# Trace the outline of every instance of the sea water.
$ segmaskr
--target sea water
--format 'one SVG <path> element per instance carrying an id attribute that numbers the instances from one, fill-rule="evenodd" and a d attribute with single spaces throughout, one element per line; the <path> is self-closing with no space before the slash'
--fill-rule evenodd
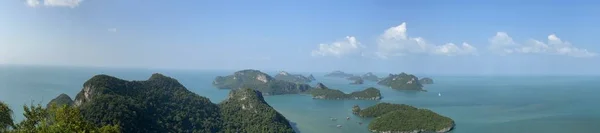
<path id="1" fill-rule="evenodd" d="M 362 109 L 380 102 L 407 104 L 432 110 L 455 120 L 456 128 L 452 133 L 565 133 L 595 133 L 600 132 L 600 84 L 600 77 L 590 76 L 442 76 L 428 75 L 435 80 L 435 84 L 425 86 L 426 92 L 400 91 L 377 85 L 376 83 L 367 81 L 362 85 L 349 85 L 350 81 L 340 78 L 333 78 L 323 77 L 324 73 L 311 73 L 318 79 L 312 85 L 321 82 L 330 88 L 339 89 L 347 93 L 371 87 L 375 87 L 381 90 L 384 99 L 379 101 L 357 100 L 316 100 L 307 95 L 288 95 L 266 96 L 265 100 L 279 112 L 292 122 L 293 126 L 302 133 L 364 133 L 368 132 L 367 126 L 372 119 L 356 117 L 351 112 L 352 105 L 359 105 Z M 22 106 L 26 104 L 40 104 L 44 105 L 50 100 L 62 93 L 67 94 L 73 98 L 81 89 L 84 82 L 96 74 L 106 74 L 128 80 L 146 80 L 153 73 L 161 73 L 177 79 L 190 90 L 202 96 L 209 98 L 213 103 L 218 103 L 226 98 L 229 91 L 215 88 L 211 83 L 215 76 L 229 75 L 235 71 L 165 70 L 159 69 L 118 69 L 96 68 L 57 67 L 16 66 L 0 66 L 0 101 L 6 102 L 14 111 L 15 120 L 19 121 L 23 119 L 23 111 Z M 273 76 L 277 72 L 267 72 Z M 334 122 L 329 118 L 338 118 Z M 388 74 L 378 74 L 383 77 Z M 343 126 L 338 129 L 337 125 Z"/>

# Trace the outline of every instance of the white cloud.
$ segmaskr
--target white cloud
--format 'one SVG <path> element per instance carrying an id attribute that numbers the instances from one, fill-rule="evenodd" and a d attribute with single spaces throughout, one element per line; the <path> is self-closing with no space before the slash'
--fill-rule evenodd
<path id="1" fill-rule="evenodd" d="M 40 1 L 43 1 L 44 5 L 44 6 L 59 7 L 69 7 L 73 8 L 79 6 L 79 4 L 84 0 L 26 0 L 26 4 L 31 7 L 37 7 L 40 5 Z"/>
<path id="2" fill-rule="evenodd" d="M 350 54 L 359 54 L 363 55 L 360 52 L 362 48 L 364 48 L 359 41 L 357 41 L 355 37 L 351 36 L 346 36 L 345 39 L 334 42 L 330 44 L 320 44 L 318 49 L 317 50 L 313 50 L 311 54 L 313 56 L 332 56 L 339 57 Z"/>
<path id="3" fill-rule="evenodd" d="M 410 54 L 433 54 L 450 56 L 461 55 L 476 55 L 477 49 L 471 45 L 464 43 L 460 47 L 452 43 L 450 43 L 443 45 L 439 45 L 430 44 L 424 39 L 420 37 L 412 38 L 407 35 L 406 22 L 399 25 L 388 29 L 381 35 L 379 37 L 377 41 L 378 47 L 378 51 L 376 55 L 381 58 L 387 58 L 390 56 L 398 56 Z"/>
<path id="4" fill-rule="evenodd" d="M 574 57 L 592 57 L 597 55 L 597 53 L 590 52 L 586 49 L 582 49 L 575 47 L 569 42 L 563 41 L 558 37 L 554 34 L 552 34 L 547 37 L 548 41 L 547 43 L 538 40 L 532 39 L 522 44 L 515 43 L 512 39 L 507 33 L 503 32 L 498 32 L 495 36 L 489 39 L 490 43 L 490 50 L 498 52 L 501 54 L 522 53 L 525 54 L 552 54 L 569 56 Z"/>
<path id="5" fill-rule="evenodd" d="M 117 29 L 115 28 L 109 28 L 108 31 L 111 32 L 117 32 Z"/>
<path id="6" fill-rule="evenodd" d="M 30 7 L 39 7 L 37 6 L 41 3 L 40 2 L 39 0 L 26 0 L 25 4 Z"/>
<path id="7" fill-rule="evenodd" d="M 489 49 L 493 52 L 501 54 L 505 54 L 514 52 L 514 50 L 510 49 L 503 49 L 506 47 L 513 47 L 516 45 L 517 45 L 509 35 L 505 32 L 497 32 L 495 36 L 489 39 L 490 44 Z"/>
<path id="8" fill-rule="evenodd" d="M 460 47 L 452 43 L 448 43 L 444 45 L 438 46 L 437 46 L 433 49 L 433 53 L 436 54 L 449 56 L 464 55 L 468 55 L 472 54 L 473 55 L 477 55 L 476 50 L 477 52 L 477 49 L 471 45 L 467 44 L 469 43 L 464 42 Z"/>

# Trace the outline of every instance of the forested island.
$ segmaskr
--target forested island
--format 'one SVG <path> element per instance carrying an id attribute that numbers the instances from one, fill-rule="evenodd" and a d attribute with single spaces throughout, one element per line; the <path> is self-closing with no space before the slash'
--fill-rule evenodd
<path id="1" fill-rule="evenodd" d="M 64 105 L 71 106 L 74 102 L 69 96 L 63 93 L 61 94 L 55 98 L 50 101 L 46 106 L 47 107 L 49 107 L 54 104 L 59 107 L 62 107 Z"/>
<path id="2" fill-rule="evenodd" d="M 370 72 L 367 73 L 362 75 L 361 78 L 365 80 L 374 82 L 378 82 L 380 79 L 379 77 Z"/>
<path id="3" fill-rule="evenodd" d="M 325 75 L 325 77 L 335 77 L 342 78 L 346 78 L 354 76 L 353 74 L 349 74 L 341 71 L 334 71 L 330 73 Z"/>
<path id="4" fill-rule="evenodd" d="M 333 89 L 331 89 L 320 83 L 318 83 L 316 87 L 310 91 L 310 92 L 314 99 L 320 99 L 341 100 L 351 99 L 358 100 L 379 100 L 382 98 L 379 90 L 375 88 L 371 87 L 361 91 L 358 91 L 347 94 L 339 90 Z"/>
<path id="5" fill-rule="evenodd" d="M 230 89 L 249 88 L 257 90 L 263 93 L 263 95 L 270 95 L 291 94 L 295 94 L 304 93 L 308 91 L 313 87 L 307 84 L 290 82 L 282 80 L 278 80 L 272 77 L 267 74 L 258 70 L 248 69 L 235 72 L 233 75 L 225 76 L 219 76 L 214 79 L 213 85 L 221 89 Z"/>
<path id="6" fill-rule="evenodd" d="M 422 78 L 418 81 L 422 84 L 433 84 L 434 83 L 433 79 L 426 77 Z"/>
<path id="7" fill-rule="evenodd" d="M 379 103 L 375 105 L 362 110 L 356 104 L 352 109 L 353 113 L 358 115 L 362 117 L 370 117 L 375 118 L 368 126 L 369 130 L 373 132 L 382 133 L 388 133 L 392 132 L 401 133 L 409 133 L 432 132 L 448 132 L 453 129 L 455 124 L 452 119 L 438 114 L 430 110 L 426 109 L 420 109 L 409 105 L 401 104 Z"/>
<path id="8" fill-rule="evenodd" d="M 282 71 L 273 77 L 276 79 L 290 82 L 297 83 L 307 83 L 311 82 L 315 80 L 314 77 L 313 78 L 311 74 L 309 77 L 302 76 L 304 75 L 296 74 L 291 74 L 287 72 L 283 71 Z"/>
<path id="9" fill-rule="evenodd" d="M 0 131 L 5 132 L 105 132 L 109 133 L 116 132 L 211 132 L 215 133 L 226 132 L 280 132 L 287 133 L 294 132 L 288 120 L 264 101 L 262 94 L 258 91 L 250 89 L 237 89 L 230 92 L 228 99 L 219 104 L 212 103 L 208 98 L 200 96 L 188 90 L 175 79 L 159 74 L 154 74 L 146 81 L 128 81 L 105 75 L 96 75 L 83 84 L 83 89 L 77 95 L 72 105 L 65 104 L 61 107 L 57 107 L 58 101 L 67 101 L 65 96 L 59 96 L 51 102 L 51 106 L 47 109 L 37 105 L 25 106 L 25 121 L 13 125 L 11 117 L 4 117 L 11 112 L 4 103 L 0 103 Z"/>
<path id="10" fill-rule="evenodd" d="M 355 85 L 359 84 L 363 84 L 364 83 L 364 79 L 363 81 L 362 77 L 358 76 L 352 76 L 345 79 L 352 81 L 350 84 L 355 84 Z"/>
<path id="11" fill-rule="evenodd" d="M 423 89 L 423 85 L 422 85 L 417 77 L 411 74 L 401 73 L 399 74 L 389 74 L 389 76 L 378 82 L 378 84 L 390 87 L 390 88 L 400 90 L 413 90 L 424 91 Z"/>
<path id="12" fill-rule="evenodd" d="M 358 85 L 359 84 L 364 84 L 364 80 L 361 78 L 355 80 L 351 83 L 350 84 Z"/>

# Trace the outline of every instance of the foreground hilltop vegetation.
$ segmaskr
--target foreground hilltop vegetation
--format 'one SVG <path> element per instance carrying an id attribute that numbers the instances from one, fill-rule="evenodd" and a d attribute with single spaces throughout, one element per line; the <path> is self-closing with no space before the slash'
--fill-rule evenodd
<path id="1" fill-rule="evenodd" d="M 39 104 L 37 105 L 23 106 L 25 119 L 19 123 L 13 123 L 12 116 L 12 110 L 4 103 L 0 101 L 0 132 L 3 133 L 65 133 L 69 132 L 102 133 L 117 133 L 121 132 L 117 125 L 106 125 L 99 127 L 85 120 L 81 115 L 79 109 L 70 107 L 66 105 L 60 106 L 60 107 L 55 104 L 51 104 L 48 108 L 44 108 Z"/>
<path id="2" fill-rule="evenodd" d="M 438 114 L 430 110 L 426 109 L 420 109 L 409 105 L 401 104 L 379 103 L 375 105 L 362 110 L 356 104 L 352 109 L 353 113 L 358 115 L 362 117 L 371 117 L 375 118 L 368 126 L 369 130 L 373 132 L 384 133 L 394 132 L 403 133 L 407 133 L 412 132 L 416 133 L 425 132 L 447 132 L 453 129 L 455 124 L 452 119 Z"/>
<path id="3" fill-rule="evenodd" d="M 154 74 L 146 81 L 128 81 L 105 75 L 97 75 L 85 82 L 83 88 L 76 97 L 72 106 L 65 104 L 60 109 L 67 110 L 50 115 L 40 106 L 32 108 L 34 113 L 29 113 L 26 109 L 26 121 L 45 120 L 55 123 L 55 119 L 50 119 L 46 116 L 69 116 L 67 120 L 74 118 L 82 118 L 78 121 L 69 122 L 74 127 L 86 127 L 91 130 L 68 129 L 56 130 L 60 132 L 95 132 L 101 129 L 109 131 L 120 132 L 181 132 L 185 133 L 198 132 L 268 132 L 287 133 L 294 132 L 288 120 L 276 111 L 265 102 L 260 92 L 250 89 L 240 89 L 232 90 L 227 100 L 219 104 L 214 104 L 210 100 L 189 91 L 175 79 L 159 74 Z M 49 124 L 45 123 L 25 122 L 31 127 L 42 127 Z M 15 126 L 16 130 L 27 126 Z M 65 99 L 62 95 L 56 99 Z M 27 117 L 29 115 L 39 117 Z M 51 103 L 55 105 L 60 103 Z"/>
<path id="4" fill-rule="evenodd" d="M 221 89 L 228 89 L 251 88 L 257 90 L 263 93 L 263 95 L 270 95 L 293 94 L 304 93 L 310 90 L 312 88 L 308 84 L 298 83 L 291 82 L 282 80 L 278 80 L 272 77 L 267 74 L 258 70 L 248 69 L 235 72 L 233 75 L 223 76 L 217 76 L 213 82 L 213 85 Z"/>

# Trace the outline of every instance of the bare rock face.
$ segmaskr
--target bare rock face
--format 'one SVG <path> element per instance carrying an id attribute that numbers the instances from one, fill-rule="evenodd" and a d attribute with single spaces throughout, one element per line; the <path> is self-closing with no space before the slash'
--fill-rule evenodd
<path id="1" fill-rule="evenodd" d="M 268 82 L 267 77 L 267 76 L 263 74 L 259 74 L 256 78 L 258 80 L 264 83 L 267 83 Z"/>

